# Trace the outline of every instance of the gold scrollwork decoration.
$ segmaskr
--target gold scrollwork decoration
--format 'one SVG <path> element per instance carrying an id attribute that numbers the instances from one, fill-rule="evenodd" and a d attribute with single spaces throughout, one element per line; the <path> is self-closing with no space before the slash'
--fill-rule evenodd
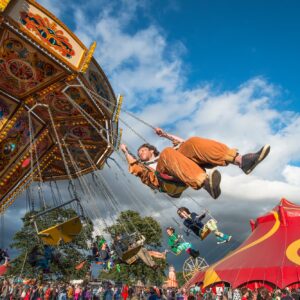
<path id="1" fill-rule="evenodd" d="M 95 50 L 96 48 L 96 44 L 97 46 L 96 42 L 93 42 L 92 45 L 91 45 L 87 55 L 84 63 L 81 69 L 82 74 L 83 73 L 87 73 L 86 72 L 89 66 Z"/>
<path id="2" fill-rule="evenodd" d="M 0 12 L 4 12 L 4 11 L 11 0 L 0 0 Z"/>

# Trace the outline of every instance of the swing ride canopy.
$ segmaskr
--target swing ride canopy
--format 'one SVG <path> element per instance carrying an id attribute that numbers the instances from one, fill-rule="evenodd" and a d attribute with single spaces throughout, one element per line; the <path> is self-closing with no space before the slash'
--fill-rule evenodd
<path id="1" fill-rule="evenodd" d="M 88 50 L 82 43 L 62 22 L 40 5 L 33 0 L 0 0 L 0 147 L 0 213 L 4 211 L 27 186 L 34 180 L 56 180 L 74 178 L 100 168 L 118 143 L 118 116 L 120 108 L 117 103 L 121 98 L 117 100 L 107 78 L 93 56 L 96 44 L 94 42 Z M 63 141 L 65 157 L 60 146 Z M 77 168 L 70 163 L 75 161 Z M 69 170 L 65 166 L 67 162 Z"/>
<path id="2" fill-rule="evenodd" d="M 203 283 L 203 288 L 216 285 L 222 282 L 229 283 L 233 288 L 237 287 L 246 286 L 256 288 L 262 285 L 270 287 L 275 287 L 282 288 L 300 285 L 300 216 L 300 206 L 294 204 L 283 198 L 278 205 L 268 213 L 260 217 L 255 221 L 250 221 L 252 233 L 242 245 L 219 261 L 215 263 L 205 270 L 196 274 L 191 280 L 186 283 L 185 287 L 189 287 L 195 284 Z"/>

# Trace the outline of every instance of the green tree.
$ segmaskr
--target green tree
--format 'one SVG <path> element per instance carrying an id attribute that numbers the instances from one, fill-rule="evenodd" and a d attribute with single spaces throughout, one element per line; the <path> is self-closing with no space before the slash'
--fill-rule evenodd
<path id="1" fill-rule="evenodd" d="M 75 278 L 82 278 L 86 273 L 88 268 L 88 264 L 82 269 L 78 271 L 74 268 L 78 263 L 86 259 L 86 252 L 89 248 L 88 241 L 92 239 L 93 226 L 90 220 L 86 219 L 80 234 L 70 243 L 65 244 L 55 247 L 55 251 L 58 255 L 58 259 L 50 263 L 50 269 L 52 273 L 59 274 L 65 280 L 69 280 Z M 22 270 L 22 275 L 31 277 L 33 275 L 37 275 L 42 272 L 38 269 L 31 266 L 28 260 L 28 256 L 30 252 L 34 247 L 38 247 L 40 253 L 44 253 L 44 246 L 41 240 L 38 236 L 32 221 L 32 212 L 26 214 L 22 219 L 23 223 L 22 229 L 15 234 L 11 247 L 18 250 L 19 254 L 11 263 L 10 274 L 13 275 L 19 276 Z M 56 209 L 43 216 L 36 219 L 36 225 L 39 230 L 43 230 L 55 225 L 63 222 L 67 219 L 75 217 L 77 215 L 75 211 L 71 209 Z"/>
<path id="2" fill-rule="evenodd" d="M 151 217 L 143 217 L 136 211 L 127 210 L 120 213 L 114 225 L 107 228 L 106 231 L 110 233 L 112 237 L 120 234 L 137 232 L 141 234 L 146 238 L 144 246 L 148 249 L 160 250 L 162 238 L 162 230 L 158 222 Z M 110 279 L 127 283 L 132 284 L 140 280 L 145 284 L 149 282 L 153 284 L 160 284 L 165 281 L 165 275 L 164 271 L 166 267 L 166 261 L 161 259 L 155 259 L 157 266 L 155 269 L 149 267 L 140 260 L 138 260 L 131 265 L 121 262 L 120 265 L 120 273 L 115 268 L 108 273 L 102 272 L 100 274 L 100 279 Z"/>
<path id="3" fill-rule="evenodd" d="M 183 272 L 176 272 L 176 278 L 178 282 L 178 284 L 180 287 L 184 285 L 186 282 L 183 275 Z"/>

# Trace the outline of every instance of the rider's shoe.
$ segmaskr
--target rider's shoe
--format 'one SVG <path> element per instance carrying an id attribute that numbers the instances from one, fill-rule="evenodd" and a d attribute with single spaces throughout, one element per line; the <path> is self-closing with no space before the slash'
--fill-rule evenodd
<path id="1" fill-rule="evenodd" d="M 266 158 L 270 151 L 270 145 L 264 145 L 259 151 L 255 153 L 249 153 L 242 156 L 241 164 L 241 168 L 245 174 L 250 174 L 258 164 Z"/>
<path id="2" fill-rule="evenodd" d="M 221 173 L 216 169 L 214 169 L 208 176 L 204 183 L 204 187 L 203 188 L 210 194 L 213 199 L 216 199 L 220 196 L 221 192 L 220 186 L 221 178 Z"/>

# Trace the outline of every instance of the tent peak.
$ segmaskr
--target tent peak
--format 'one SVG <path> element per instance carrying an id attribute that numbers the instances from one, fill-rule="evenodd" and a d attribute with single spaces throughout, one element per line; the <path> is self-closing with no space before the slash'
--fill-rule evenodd
<path id="1" fill-rule="evenodd" d="M 297 207 L 300 211 L 300 205 L 295 204 L 284 198 L 283 197 L 280 201 L 278 206 L 281 206 L 285 208 L 294 208 L 294 209 L 296 208 L 297 210 Z"/>

